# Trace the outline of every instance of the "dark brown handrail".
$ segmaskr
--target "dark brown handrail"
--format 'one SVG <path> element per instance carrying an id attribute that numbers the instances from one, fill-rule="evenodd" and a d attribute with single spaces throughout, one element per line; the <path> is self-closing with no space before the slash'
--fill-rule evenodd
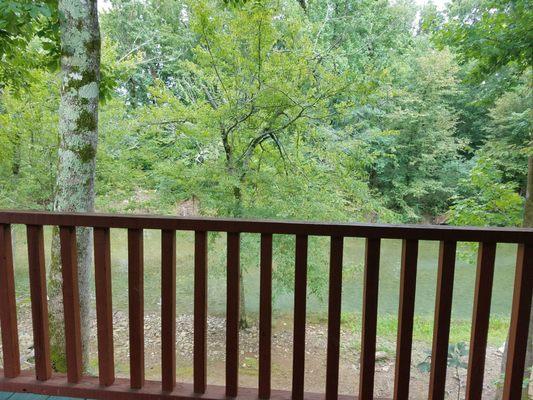
<path id="1" fill-rule="evenodd" d="M 521 390 L 524 367 L 533 284 L 533 229 L 499 228 L 266 221 L 234 219 L 36 212 L 28 211 L 0 211 L 0 316 L 4 361 L 0 390 L 19 391 L 103 399 L 223 399 L 229 397 L 244 399 L 269 398 L 284 399 L 346 399 L 355 397 L 339 395 L 340 322 L 344 237 L 366 237 L 359 399 L 374 398 L 374 383 L 380 247 L 380 239 L 399 239 L 403 241 L 400 287 L 398 338 L 394 391 L 394 399 L 409 399 L 409 387 L 418 245 L 419 240 L 440 241 L 431 372 L 428 398 L 443 399 L 444 394 L 457 241 L 479 242 L 479 248 L 467 384 L 467 399 L 481 399 L 495 256 L 497 243 L 514 243 L 518 246 L 507 365 L 503 391 L 505 399 L 517 398 Z M 272 235 L 295 235 L 295 294 L 292 392 L 271 389 L 272 254 Z M 329 236 L 331 241 L 328 307 L 328 330 L 326 384 L 322 395 L 305 392 L 305 343 L 307 267 L 309 236 Z M 261 233 L 260 275 L 259 360 L 258 390 L 239 387 L 239 333 L 240 233 Z M 210 386 L 207 381 L 207 235 L 208 231 L 227 232 L 227 253 L 226 386 Z M 194 334 L 194 385 L 176 383 L 175 325 L 176 321 L 176 230 L 195 231 Z M 145 381 L 144 340 L 143 229 L 162 230 L 162 335 L 162 376 L 160 382 Z M 95 272 L 99 371 L 99 378 L 82 376 L 81 341 L 75 227 L 94 227 Z M 128 228 L 128 260 L 130 379 L 114 379 L 110 228 Z M 51 373 L 44 257 L 43 229 L 45 225 L 58 226 L 60 231 L 67 365 L 67 376 Z M 11 224 L 27 224 L 32 312 L 36 365 L 33 378 L 20 370 L 11 234 Z"/>
<path id="2" fill-rule="evenodd" d="M 397 225 L 381 224 L 285 221 L 223 218 L 199 218 L 145 215 L 129 215 L 90 213 L 62 213 L 27 211 L 18 211 L 2 210 L 0 214 L 0 223 L 9 224 L 68 226 L 112 228 L 146 229 L 195 231 L 284 234 L 290 235 L 335 236 L 392 239 L 410 239 L 436 241 L 447 240 L 473 242 L 524 243 L 533 244 L 533 229 L 529 228 L 460 227 L 454 226 L 430 225 Z"/>

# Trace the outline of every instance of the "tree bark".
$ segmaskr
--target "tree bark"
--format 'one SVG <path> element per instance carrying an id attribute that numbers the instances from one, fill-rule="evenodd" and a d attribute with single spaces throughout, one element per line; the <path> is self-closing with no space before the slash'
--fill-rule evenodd
<path id="1" fill-rule="evenodd" d="M 17 178 L 20 172 L 21 164 L 21 142 L 22 140 L 20 131 L 16 131 L 14 134 L 13 147 L 12 173 Z"/>
<path id="2" fill-rule="evenodd" d="M 54 206 L 54 211 L 73 212 L 91 212 L 94 208 L 95 157 L 97 148 L 98 128 L 98 108 L 100 81 L 100 35 L 98 19 L 97 0 L 59 0 L 58 6 L 60 18 L 61 62 L 61 97 L 59 111 L 59 132 L 60 136 L 59 159 Z M 64 339 L 61 266 L 60 260 L 58 230 L 55 228 L 52 241 L 52 256 L 49 274 L 50 322 L 52 360 L 57 371 L 65 371 Z M 92 230 L 88 228 L 77 228 L 78 266 L 83 357 L 84 369 L 88 363 L 88 349 L 90 322 L 90 281 L 92 262 Z"/>
<path id="3" fill-rule="evenodd" d="M 228 140 L 228 133 L 225 128 L 221 128 L 221 138 L 225 152 L 226 158 L 226 170 L 229 175 L 236 175 L 236 170 L 234 164 L 232 148 Z M 240 287 L 239 302 L 240 302 L 239 325 L 240 329 L 245 329 L 249 327 L 246 314 L 246 309 L 245 294 L 243 274 L 241 269 L 239 273 Z M 240 186 L 233 186 L 233 192 L 234 204 L 232 204 L 231 213 L 233 217 L 237 218 L 242 217 L 242 194 Z M 241 185 L 245 176 L 244 174 L 241 174 L 240 179 Z"/>
<path id="4" fill-rule="evenodd" d="M 300 5 L 304 12 L 307 12 L 307 8 L 308 8 L 306 0 L 298 0 L 299 5 Z"/>
<path id="5" fill-rule="evenodd" d="M 244 329 L 248 329 L 249 325 L 246 312 L 245 291 L 243 275 L 242 268 L 239 275 L 240 283 L 240 310 L 239 327 L 241 330 Z"/>
<path id="6" fill-rule="evenodd" d="M 249 327 L 246 310 L 245 290 L 242 267 L 239 273 L 240 286 L 239 284 L 240 289 L 239 300 L 240 304 L 239 325 L 239 329 L 246 329 Z M 236 218 L 242 217 L 242 194 L 241 189 L 238 185 L 233 188 L 234 200 L 233 211 L 232 216 Z M 244 175 L 241 175 L 240 181 L 241 185 L 244 178 Z M 230 173 L 235 173 L 230 167 L 229 169 Z"/>

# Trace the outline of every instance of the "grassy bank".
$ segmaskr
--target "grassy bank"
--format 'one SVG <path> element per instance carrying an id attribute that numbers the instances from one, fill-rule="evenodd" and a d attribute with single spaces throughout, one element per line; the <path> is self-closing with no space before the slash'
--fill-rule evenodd
<path id="1" fill-rule="evenodd" d="M 488 344 L 495 346 L 500 346 L 506 339 L 509 326 L 509 319 L 501 317 L 491 317 L 488 338 Z M 429 316 L 421 316 L 417 315 L 414 319 L 413 332 L 413 340 L 416 341 L 431 343 L 433 335 L 433 318 Z M 397 332 L 398 320 L 397 316 L 393 315 L 379 315 L 378 318 L 377 328 L 378 336 L 388 340 L 395 341 Z M 471 320 L 452 319 L 450 329 L 450 343 L 464 342 L 469 343 L 471 331 Z M 341 317 L 341 323 L 344 328 L 352 330 L 359 334 L 362 324 L 361 315 L 356 315 L 343 313 Z"/>

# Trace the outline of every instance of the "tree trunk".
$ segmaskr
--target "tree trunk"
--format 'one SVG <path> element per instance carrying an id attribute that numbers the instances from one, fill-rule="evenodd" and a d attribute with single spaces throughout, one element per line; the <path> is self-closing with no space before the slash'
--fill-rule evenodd
<path id="1" fill-rule="evenodd" d="M 97 147 L 98 129 L 98 112 L 100 69 L 100 34 L 98 21 L 97 0 L 59 0 L 61 52 L 61 96 L 59 112 L 59 132 L 60 136 L 59 159 L 54 206 L 54 211 L 75 212 L 91 212 L 94 208 L 95 157 Z M 61 276 L 58 230 L 55 228 L 52 241 L 52 256 L 49 277 L 51 352 L 55 370 L 63 371 L 65 367 L 63 315 Z M 92 230 L 88 228 L 77 228 L 78 257 L 78 271 L 80 298 L 83 359 L 84 369 L 88 364 L 88 349 L 90 321 L 90 280 L 92 265 Z"/>
<path id="2" fill-rule="evenodd" d="M 240 329 L 246 329 L 249 327 L 246 312 L 245 290 L 242 267 L 239 273 L 240 287 L 240 291 L 239 298 L 240 304 L 239 325 Z M 233 217 L 237 218 L 242 217 L 242 194 L 240 186 L 235 186 L 233 192 L 235 201 L 233 211 Z M 243 177 L 241 177 L 241 185 L 243 180 Z"/>
<path id="3" fill-rule="evenodd" d="M 234 164 L 232 148 L 228 140 L 228 132 L 222 127 L 221 134 L 221 138 L 225 152 L 226 158 L 226 168 L 228 175 L 235 175 L 236 171 L 234 167 Z M 239 324 L 240 329 L 245 329 L 249 327 L 246 315 L 245 291 L 242 268 L 239 273 L 240 287 L 240 294 L 239 299 L 240 303 Z M 231 213 L 234 218 L 242 217 L 242 194 L 240 186 L 233 186 L 233 192 L 234 204 L 232 204 Z M 241 185 L 244 179 L 245 174 L 241 174 L 239 178 Z"/>
<path id="4" fill-rule="evenodd" d="M 20 172 L 21 164 L 21 150 L 22 144 L 21 142 L 22 140 L 20 131 L 16 131 L 14 135 L 13 148 L 12 173 L 17 178 Z"/>
<path id="5" fill-rule="evenodd" d="M 533 227 L 533 156 L 528 156 L 528 170 L 524 214 L 523 227 Z M 527 375 L 526 377 L 530 376 L 532 372 L 533 362 L 533 303 L 530 314 L 528 342 L 525 363 L 525 370 Z M 506 359 L 507 359 L 508 339 L 507 339 L 503 356 L 502 355 L 501 371 L 502 377 L 505 373 Z M 525 387 L 521 398 L 528 400 L 529 387 Z M 502 387 L 496 391 L 495 399 L 498 400 L 502 398 Z M 528 386 L 532 386 L 531 382 Z"/>
<path id="6" fill-rule="evenodd" d="M 241 329 L 245 329 L 249 328 L 249 326 L 246 313 L 245 292 L 244 282 L 243 277 L 242 268 L 239 275 L 240 283 L 240 309 L 239 328 Z"/>

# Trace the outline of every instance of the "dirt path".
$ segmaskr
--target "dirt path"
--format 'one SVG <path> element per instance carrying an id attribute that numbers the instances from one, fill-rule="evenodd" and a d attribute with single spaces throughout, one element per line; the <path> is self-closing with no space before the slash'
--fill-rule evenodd
<path id="1" fill-rule="evenodd" d="M 309 324 L 306 331 L 306 370 L 305 391 L 322 392 L 325 385 L 325 371 L 327 340 L 327 326 L 320 324 Z M 290 389 L 292 372 L 292 326 L 282 321 L 274 321 L 272 348 L 272 387 L 278 389 Z M 224 385 L 225 329 L 225 318 L 208 317 L 208 383 Z M 358 389 L 359 336 L 342 328 L 341 333 L 340 392 L 346 394 L 356 393 Z M 240 333 L 240 367 L 239 382 L 241 386 L 257 387 L 258 363 L 258 326 L 254 326 Z M 177 318 L 177 380 L 188 382 L 192 382 L 193 338 L 193 318 L 189 315 L 182 315 Z M 392 397 L 394 381 L 394 363 L 395 343 L 379 338 L 375 382 L 375 397 Z M 160 314 L 150 313 L 145 316 L 146 369 L 147 379 L 160 380 Z M 114 313 L 114 333 L 116 370 L 117 376 L 129 377 L 128 321 L 126 313 L 119 311 Z M 413 347 L 413 366 L 411 372 L 411 380 L 410 399 L 427 399 L 428 374 L 419 371 L 415 366 L 425 358 L 430 344 L 414 342 Z M 33 358 L 31 320 L 29 313 L 23 312 L 24 317 L 19 316 L 19 324 L 21 355 L 24 370 L 32 368 Z M 501 355 L 497 349 L 490 346 L 487 350 L 487 357 L 483 398 L 490 399 L 494 393 L 496 380 L 498 379 Z M 97 363 L 96 322 L 92 327 L 90 373 L 97 373 Z M 448 398 L 453 399 L 457 398 L 457 382 L 452 371 L 448 371 L 447 386 Z M 465 381 L 465 373 L 461 371 L 462 386 Z"/>

